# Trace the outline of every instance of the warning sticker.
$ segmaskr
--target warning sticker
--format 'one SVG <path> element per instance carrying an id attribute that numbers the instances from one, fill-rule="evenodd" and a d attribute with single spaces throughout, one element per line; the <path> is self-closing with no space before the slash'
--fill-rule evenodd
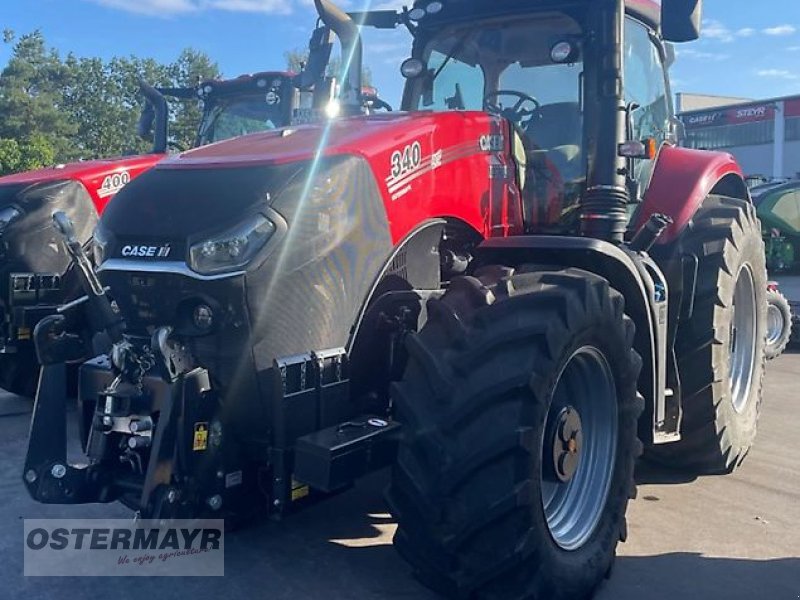
<path id="1" fill-rule="evenodd" d="M 205 451 L 208 446 L 208 422 L 199 422 L 194 425 L 193 447 L 193 451 Z"/>

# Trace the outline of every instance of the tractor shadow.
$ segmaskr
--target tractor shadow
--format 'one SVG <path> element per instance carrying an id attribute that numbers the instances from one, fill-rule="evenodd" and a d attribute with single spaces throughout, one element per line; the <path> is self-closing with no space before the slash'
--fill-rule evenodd
<path id="1" fill-rule="evenodd" d="M 656 464 L 650 461 L 641 458 L 637 463 L 635 469 L 635 481 L 637 485 L 668 485 L 692 483 L 698 479 L 698 475 Z"/>
<path id="2" fill-rule="evenodd" d="M 673 600 L 677 598 L 698 598 L 736 600 L 752 600 L 758 598 L 795 600 L 800 594 L 800 558 L 793 557 L 768 560 L 756 560 L 710 557 L 695 553 L 682 552 L 640 557 L 618 556 L 611 578 L 602 585 L 595 600 L 631 600 L 645 598 L 649 600 Z"/>

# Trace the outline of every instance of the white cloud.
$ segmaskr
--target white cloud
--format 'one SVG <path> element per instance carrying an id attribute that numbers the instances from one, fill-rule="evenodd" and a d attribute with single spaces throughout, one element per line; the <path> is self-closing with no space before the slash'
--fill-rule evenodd
<path id="1" fill-rule="evenodd" d="M 800 46 L 789 46 L 788 48 L 787 46 L 787 50 L 791 52 L 796 52 L 800 51 Z"/>
<path id="2" fill-rule="evenodd" d="M 717 53 L 701 51 L 689 48 L 677 50 L 675 54 L 679 57 L 685 57 L 708 61 L 722 61 L 730 59 L 730 54 Z"/>
<path id="3" fill-rule="evenodd" d="M 705 38 L 718 40 L 726 43 L 734 41 L 735 37 L 734 33 L 729 28 L 719 21 L 711 19 L 707 19 L 703 21 L 702 34 Z"/>
<path id="4" fill-rule="evenodd" d="M 755 29 L 751 28 L 744 28 L 737 30 L 735 34 L 738 37 L 751 37 L 757 33 Z"/>
<path id="5" fill-rule="evenodd" d="M 130 12 L 148 15 L 162 16 L 186 13 L 196 10 L 197 6 L 193 0 L 89 0 L 102 6 L 123 10 Z"/>
<path id="6" fill-rule="evenodd" d="M 787 80 L 795 80 L 800 79 L 800 76 L 787 70 L 781 69 L 765 69 L 759 70 L 756 74 L 761 77 L 770 78 L 782 79 Z"/>
<path id="7" fill-rule="evenodd" d="M 785 36 L 794 34 L 798 30 L 793 26 L 788 24 L 784 24 L 773 27 L 764 29 L 763 31 L 766 35 L 775 36 Z"/>
<path id="8" fill-rule="evenodd" d="M 96 4 L 133 13 L 165 17 L 207 10 L 218 10 L 236 12 L 286 14 L 291 12 L 295 3 L 291 0 L 87 0 Z"/>

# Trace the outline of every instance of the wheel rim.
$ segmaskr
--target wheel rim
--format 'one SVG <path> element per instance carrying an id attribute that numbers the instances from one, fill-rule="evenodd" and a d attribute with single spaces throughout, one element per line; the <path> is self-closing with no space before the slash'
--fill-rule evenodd
<path id="1" fill-rule="evenodd" d="M 770 346 L 775 346 L 779 341 L 784 330 L 785 322 L 783 314 L 779 307 L 771 302 L 768 303 L 767 320 L 767 344 Z"/>
<path id="2" fill-rule="evenodd" d="M 735 286 L 733 304 L 733 317 L 731 321 L 730 344 L 730 375 L 731 397 L 734 408 L 737 412 L 743 412 L 748 403 L 753 373 L 755 368 L 756 330 L 757 315 L 755 286 L 751 269 L 746 265 L 740 269 Z"/>
<path id="3" fill-rule="evenodd" d="M 583 346 L 572 355 L 557 378 L 551 403 L 545 421 L 545 433 L 542 446 L 541 495 L 548 530 L 556 544 L 566 550 L 575 550 L 583 546 L 594 532 L 605 509 L 616 460 L 618 432 L 618 412 L 616 386 L 610 366 L 601 351 L 591 346 Z M 576 427 L 578 431 L 576 435 L 563 434 Z M 561 456 L 555 449 L 563 442 Z M 564 453 L 572 455 L 565 458 Z"/>

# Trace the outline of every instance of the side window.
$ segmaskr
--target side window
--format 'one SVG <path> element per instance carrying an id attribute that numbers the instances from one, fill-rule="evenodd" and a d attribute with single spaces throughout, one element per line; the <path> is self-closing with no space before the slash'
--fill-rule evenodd
<path id="1" fill-rule="evenodd" d="M 625 99 L 626 103 L 635 103 L 638 107 L 633 114 L 634 128 L 634 139 L 655 138 L 660 143 L 664 142 L 670 130 L 670 112 L 663 65 L 659 52 L 646 27 L 631 19 L 626 19 L 625 28 L 624 73 Z M 636 176 L 645 188 L 649 182 L 653 161 L 637 160 Z"/>
<path id="2" fill-rule="evenodd" d="M 483 71 L 479 66 L 471 66 L 455 58 L 451 57 L 441 70 L 433 85 L 433 104 L 421 104 L 421 109 L 446 110 L 461 108 L 468 110 L 483 110 L 484 84 L 485 86 Z M 447 56 L 435 50 L 430 53 L 427 67 L 435 72 L 439 70 Z"/>

